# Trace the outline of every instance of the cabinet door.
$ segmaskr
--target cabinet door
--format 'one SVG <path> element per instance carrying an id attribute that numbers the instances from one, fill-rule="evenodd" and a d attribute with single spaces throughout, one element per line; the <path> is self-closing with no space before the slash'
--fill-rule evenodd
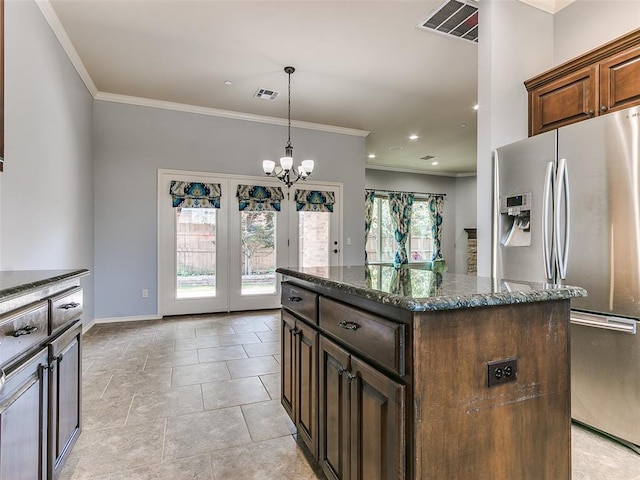
<path id="1" fill-rule="evenodd" d="M 640 47 L 633 47 L 614 56 L 600 63 L 600 113 L 619 110 L 640 104 Z"/>
<path id="2" fill-rule="evenodd" d="M 38 353 L 19 364 L 8 373 L 7 380 L 0 394 L 0 480 L 45 480 L 47 476 L 47 437 L 48 355 L 46 349 L 42 349 Z"/>
<path id="3" fill-rule="evenodd" d="M 351 386 L 351 480 L 405 480 L 405 387 L 355 357 L 351 357 Z"/>
<path id="4" fill-rule="evenodd" d="M 320 380 L 319 384 L 320 396 L 319 460 L 325 475 L 331 480 L 348 480 L 350 473 L 350 441 L 349 436 L 351 403 L 349 384 L 347 377 L 349 364 L 349 354 L 325 337 L 321 336 L 320 341 Z"/>
<path id="5" fill-rule="evenodd" d="M 318 335 L 316 331 L 299 319 L 296 323 L 296 353 L 295 357 L 296 373 L 296 404 L 294 409 L 296 413 L 296 425 L 299 436 L 306 444 L 313 454 L 317 458 L 317 426 L 318 422 L 317 391 L 317 377 L 318 367 L 317 363 L 318 353 Z"/>
<path id="6" fill-rule="evenodd" d="M 597 96 L 598 66 L 590 66 L 554 81 L 529 93 L 529 130 L 530 136 L 593 117 L 596 113 L 598 106 Z"/>
<path id="7" fill-rule="evenodd" d="M 295 372 L 295 343 L 297 330 L 296 329 L 296 319 L 290 314 L 282 309 L 281 349 L 281 403 L 284 408 L 293 422 L 296 423 L 295 406 L 295 393 L 296 389 Z"/>
<path id="8" fill-rule="evenodd" d="M 81 323 L 78 322 L 49 345 L 51 371 L 50 376 L 50 423 L 49 427 L 50 471 L 50 480 L 55 477 L 64 463 L 64 459 L 79 435 L 81 426 L 81 394 L 80 390 L 81 378 Z"/>

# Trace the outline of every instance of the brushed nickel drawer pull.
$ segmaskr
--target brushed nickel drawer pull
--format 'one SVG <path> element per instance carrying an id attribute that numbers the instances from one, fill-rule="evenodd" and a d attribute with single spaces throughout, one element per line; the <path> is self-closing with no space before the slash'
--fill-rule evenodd
<path id="1" fill-rule="evenodd" d="M 80 303 L 74 302 L 70 302 L 72 303 L 69 303 L 61 305 L 60 306 L 59 308 L 67 310 L 70 309 L 80 306 Z"/>
<path id="2" fill-rule="evenodd" d="M 13 332 L 13 337 L 18 337 L 24 335 L 28 335 L 38 330 L 38 327 L 32 326 L 24 326 L 26 327 L 17 330 Z"/>
<path id="3" fill-rule="evenodd" d="M 338 323 L 338 326 L 347 330 L 351 330 L 354 331 L 358 329 L 359 327 L 360 326 L 355 323 L 351 322 L 342 321 Z"/>
<path id="4" fill-rule="evenodd" d="M 288 300 L 292 302 L 300 302 L 304 299 L 302 297 L 294 296 L 290 296 L 292 297 L 288 297 Z"/>

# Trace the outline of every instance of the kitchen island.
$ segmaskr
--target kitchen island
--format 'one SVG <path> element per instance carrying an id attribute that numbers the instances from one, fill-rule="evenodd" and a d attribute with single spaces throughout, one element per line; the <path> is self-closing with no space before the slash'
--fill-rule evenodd
<path id="1" fill-rule="evenodd" d="M 587 295 L 581 288 L 437 273 L 425 269 L 379 266 L 278 268 L 284 279 L 282 290 L 282 403 L 298 429 L 298 436 L 316 457 L 327 478 L 345 480 L 403 479 L 466 480 L 569 480 L 571 476 L 571 439 L 569 321 L 570 299 Z"/>

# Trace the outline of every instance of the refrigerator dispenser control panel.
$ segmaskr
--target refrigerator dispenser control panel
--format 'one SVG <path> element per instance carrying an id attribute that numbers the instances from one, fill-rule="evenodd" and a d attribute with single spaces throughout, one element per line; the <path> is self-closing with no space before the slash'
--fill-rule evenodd
<path id="1" fill-rule="evenodd" d="M 521 212 L 528 211 L 531 209 L 531 193 L 529 192 L 527 193 L 523 193 L 507 196 L 501 197 L 501 205 L 500 212 L 504 214 L 513 215 L 520 215 Z"/>

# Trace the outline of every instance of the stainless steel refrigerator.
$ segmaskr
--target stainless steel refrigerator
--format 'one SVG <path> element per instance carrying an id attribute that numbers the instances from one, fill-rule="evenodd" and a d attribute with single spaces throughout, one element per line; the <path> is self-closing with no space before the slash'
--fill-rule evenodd
<path id="1" fill-rule="evenodd" d="M 640 453 L 640 338 L 637 332 L 640 315 L 640 108 L 635 107 L 578 123 L 498 148 L 494 153 L 493 272 L 495 278 L 565 284 L 584 287 L 588 292 L 588 298 L 572 299 L 571 333 L 572 416 L 576 420 L 620 439 Z"/>

